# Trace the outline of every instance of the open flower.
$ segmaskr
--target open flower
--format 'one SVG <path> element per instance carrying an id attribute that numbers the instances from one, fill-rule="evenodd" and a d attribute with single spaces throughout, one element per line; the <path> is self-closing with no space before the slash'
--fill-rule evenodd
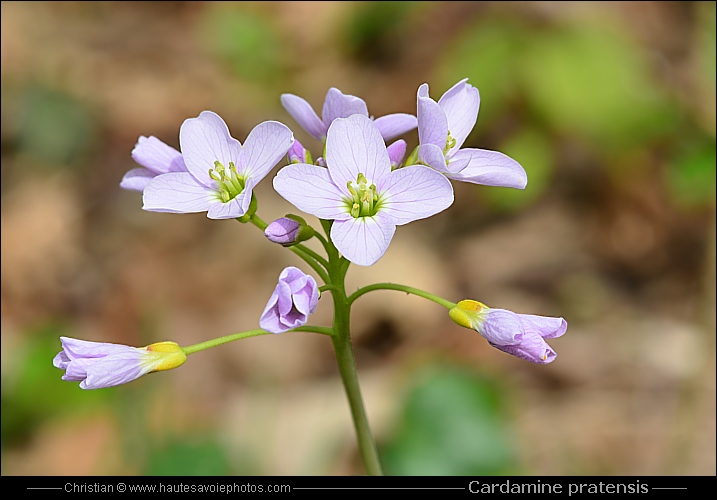
<path id="1" fill-rule="evenodd" d="M 52 361 L 55 367 L 65 370 L 62 379 L 68 381 L 79 381 L 81 389 L 95 389 L 120 385 L 134 380 L 150 372 L 168 370 L 181 366 L 186 360 L 186 355 L 175 342 L 160 342 L 141 348 L 117 344 L 85 341 L 64 337 L 60 337 L 63 349 Z"/>
<path id="2" fill-rule="evenodd" d="M 385 253 L 397 226 L 437 214 L 451 205 L 453 201 L 452 184 L 442 175 L 426 166 L 414 165 L 391 171 L 391 162 L 379 130 L 369 118 L 359 115 L 333 121 L 327 135 L 326 156 L 327 168 L 298 163 L 287 166 L 280 170 L 274 180 L 274 187 L 278 193 L 301 210 L 323 219 L 334 219 L 330 237 L 340 252 L 350 261 L 365 266 L 374 264 Z"/>
<path id="3" fill-rule="evenodd" d="M 417 111 L 419 142 L 420 143 L 418 155 L 420 161 L 443 173 L 451 179 L 479 184 L 524 189 L 527 184 L 527 175 L 520 164 L 504 154 L 494 151 L 461 147 L 475 125 L 480 104 L 479 92 L 464 79 L 445 92 L 437 103 L 429 97 L 428 84 L 420 85 L 417 94 Z"/>
<path id="4" fill-rule="evenodd" d="M 272 333 L 281 333 L 306 324 L 309 314 L 314 313 L 318 305 L 319 294 L 317 284 L 313 277 L 304 273 L 296 267 L 287 267 L 280 274 L 278 283 L 267 304 L 260 318 L 260 327 Z"/>
<path id="5" fill-rule="evenodd" d="M 124 175 L 119 187 L 124 189 L 142 192 L 152 179 L 158 175 L 173 172 L 186 172 L 187 168 L 180 152 L 153 136 L 148 137 L 140 136 L 137 143 L 131 153 L 132 158 L 143 167 L 130 170 Z"/>
<path id="6" fill-rule="evenodd" d="M 478 331 L 493 347 L 520 358 L 531 362 L 543 364 L 552 362 L 557 355 L 544 339 L 559 337 L 567 331 L 567 322 L 562 318 L 549 317 L 516 313 L 503 309 L 492 309 L 479 302 L 471 300 L 462 300 L 449 313 L 451 318 L 461 326 Z"/>
<path id="7" fill-rule="evenodd" d="M 309 103 L 301 97 L 287 93 L 281 95 L 281 103 L 286 110 L 306 132 L 318 140 L 325 141 L 329 127 L 336 118 L 346 118 L 354 114 L 370 117 L 365 102 L 359 97 L 344 94 L 339 90 L 333 87 L 328 90 L 324 103 L 321 120 Z M 374 122 L 378 128 L 384 140 L 388 141 L 417 127 L 417 120 L 415 116 L 403 113 L 396 113 L 377 118 Z"/>
<path id="8" fill-rule="evenodd" d="M 207 211 L 207 217 L 214 219 L 223 219 L 241 217 L 248 211 L 254 186 L 286 155 L 293 142 L 293 133 L 284 125 L 275 121 L 267 121 L 259 124 L 249 134 L 244 145 L 230 135 L 227 125 L 218 115 L 210 111 L 203 111 L 198 117 L 185 120 L 180 129 L 180 146 L 188 172 L 174 172 L 157 176 L 148 184 L 143 193 L 144 209 L 149 211 L 179 213 L 191 213 Z"/>

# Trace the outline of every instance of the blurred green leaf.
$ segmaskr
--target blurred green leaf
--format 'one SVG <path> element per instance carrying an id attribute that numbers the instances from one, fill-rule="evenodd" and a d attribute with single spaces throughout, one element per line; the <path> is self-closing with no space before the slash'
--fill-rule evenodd
<path id="1" fill-rule="evenodd" d="M 437 368 L 423 374 L 407 398 L 398 430 L 391 442 L 386 445 L 382 457 L 387 474 L 410 475 L 487 475 L 508 474 L 516 470 L 516 460 L 505 423 L 506 419 L 501 396 L 504 390 L 494 382 L 480 377 L 468 371 L 451 368 Z"/>
<path id="2" fill-rule="evenodd" d="M 95 137 L 95 125 L 89 112 L 81 103 L 63 93 L 41 87 L 32 87 L 27 92 L 19 112 L 17 132 L 20 151 L 34 157 L 40 161 L 52 165 L 67 166 L 74 163 L 87 152 Z"/>
<path id="3" fill-rule="evenodd" d="M 17 443 L 29 438 L 42 423 L 63 413 L 82 411 L 105 406 L 111 397 L 110 393 L 101 390 L 95 391 L 81 390 L 77 384 L 61 380 L 63 372 L 52 365 L 53 357 L 61 350 L 60 336 L 67 334 L 62 327 L 51 325 L 27 333 L 28 343 L 18 351 L 18 359 L 14 360 L 16 372 L 10 377 L 3 377 L 2 396 L 2 443 L 3 447 Z"/>
<path id="4" fill-rule="evenodd" d="M 521 43 L 521 29 L 509 21 L 489 22 L 481 22 L 470 25 L 463 31 L 445 54 L 443 61 L 439 64 L 440 68 L 437 88 L 442 89 L 440 93 L 432 92 L 432 96 L 436 101 L 443 92 L 462 79 L 468 78 L 470 84 L 478 88 L 482 100 L 480 113 L 475 131 L 487 126 L 495 115 L 502 110 L 506 102 L 517 88 L 516 66 L 515 62 L 520 51 Z"/>
<path id="5" fill-rule="evenodd" d="M 259 83 L 272 84 L 284 70 L 282 54 L 285 49 L 274 27 L 267 17 L 258 12 L 253 12 L 243 7 L 230 4 L 228 5 L 218 5 L 205 11 L 205 16 L 201 25 L 201 37 L 211 51 L 227 63 L 236 74 L 245 79 Z"/>
<path id="6" fill-rule="evenodd" d="M 511 211 L 525 207 L 541 197 L 549 186 L 554 170 L 555 159 L 553 150 L 549 139 L 536 130 L 524 130 L 510 138 L 502 144 L 499 150 L 519 162 L 526 171 L 528 178 L 527 187 L 523 190 L 479 186 L 481 196 L 486 200 L 491 207 L 500 210 Z"/>
<path id="7" fill-rule="evenodd" d="M 200 441 L 183 438 L 182 441 L 173 442 L 151 451 L 147 468 L 147 475 L 186 476 L 221 475 L 228 475 L 230 471 L 229 462 L 226 452 L 223 447 L 211 439 Z"/>
<path id="8" fill-rule="evenodd" d="M 576 29 L 547 32 L 535 35 L 518 60 L 512 63 L 521 65 L 522 85 L 530 104 L 548 123 L 561 132 L 590 139 L 598 150 L 619 150 L 656 137 L 671 129 L 678 111 L 654 83 L 649 71 L 646 55 L 617 33 L 602 27 L 588 25 Z"/>
<path id="9" fill-rule="evenodd" d="M 672 198 L 678 206 L 685 208 L 698 207 L 715 201 L 716 164 L 717 160 L 715 142 L 711 140 L 693 145 L 673 160 L 666 172 L 665 183 Z"/>

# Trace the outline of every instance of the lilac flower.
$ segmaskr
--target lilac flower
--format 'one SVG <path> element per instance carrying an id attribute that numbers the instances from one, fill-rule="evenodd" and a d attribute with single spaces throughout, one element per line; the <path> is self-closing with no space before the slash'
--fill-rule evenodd
<path id="1" fill-rule="evenodd" d="M 313 237 L 315 233 L 313 228 L 307 224 L 303 218 L 294 215 L 290 215 L 278 219 L 269 224 L 266 228 L 264 234 L 270 241 L 280 244 L 284 246 L 288 246 L 305 241 Z"/>
<path id="2" fill-rule="evenodd" d="M 180 129 L 180 146 L 188 172 L 172 172 L 155 177 L 143 191 L 144 210 L 160 212 L 183 213 L 208 212 L 207 217 L 214 219 L 224 219 L 241 217 L 248 211 L 254 186 L 286 155 L 293 142 L 293 135 L 286 125 L 273 121 L 266 121 L 256 126 L 249 134 L 244 145 L 230 135 L 227 125 L 218 115 L 210 111 L 203 111 L 198 117 L 185 120 Z"/>
<path id="3" fill-rule="evenodd" d="M 319 296 L 318 287 L 313 277 L 304 273 L 296 267 L 287 267 L 280 274 L 278 283 L 267 304 L 260 318 L 260 327 L 272 333 L 281 333 L 306 324 L 309 314 L 314 313 L 317 307 Z"/>
<path id="4" fill-rule="evenodd" d="M 306 132 L 318 140 L 325 141 L 328 129 L 333 121 L 338 118 L 346 118 L 354 114 L 370 117 L 365 103 L 361 98 L 344 94 L 339 90 L 333 87 L 328 90 L 324 103 L 321 120 L 316 114 L 309 103 L 301 97 L 289 93 L 281 95 L 281 103 L 286 110 Z M 415 116 L 403 113 L 396 113 L 377 118 L 374 122 L 378 128 L 384 140 L 388 141 L 417 127 L 417 120 Z"/>
<path id="5" fill-rule="evenodd" d="M 119 187 L 124 189 L 142 192 L 152 179 L 158 175 L 173 172 L 187 172 L 186 166 L 180 152 L 153 136 L 148 137 L 140 136 L 137 143 L 132 151 L 131 156 L 136 162 L 144 167 L 130 170 L 123 177 Z"/>
<path id="6" fill-rule="evenodd" d="M 473 128 L 477 118 L 480 102 L 479 92 L 464 79 L 445 92 L 437 103 L 429 97 L 428 84 L 420 85 L 417 94 L 417 112 L 419 141 L 420 145 L 418 155 L 421 162 L 443 173 L 451 179 L 479 184 L 524 189 L 527 184 L 527 175 L 520 164 L 504 154 L 494 151 L 461 147 Z"/>
<path id="7" fill-rule="evenodd" d="M 410 166 L 392 171 L 389 156 L 379 131 L 375 124 L 365 116 L 354 115 L 333 122 L 328 130 L 326 148 L 326 168 L 305 164 L 292 164 L 280 170 L 274 180 L 274 187 L 278 193 L 301 210 L 323 219 L 334 219 L 330 237 L 340 252 L 350 261 L 365 266 L 374 264 L 387 249 L 397 226 L 434 215 L 449 207 L 453 201 L 453 191 L 450 182 L 436 171 L 421 165 Z"/>
<path id="8" fill-rule="evenodd" d="M 479 302 L 471 300 L 462 300 L 449 312 L 450 317 L 458 324 L 464 327 L 476 330 L 494 347 L 519 358 L 535 363 L 546 364 L 552 362 L 558 354 L 543 340 L 562 336 L 567 331 L 567 322 L 562 318 L 549 317 L 516 313 L 503 309 L 492 309 Z"/>
<path id="9" fill-rule="evenodd" d="M 68 381 L 80 381 L 80 389 L 95 389 L 120 385 L 134 380 L 150 372 L 168 370 L 181 366 L 186 360 L 186 355 L 175 342 L 160 342 L 141 348 L 137 348 L 118 344 L 84 341 L 61 336 L 63 350 L 55 356 L 53 363 L 55 367 L 65 370 L 62 379 Z"/>

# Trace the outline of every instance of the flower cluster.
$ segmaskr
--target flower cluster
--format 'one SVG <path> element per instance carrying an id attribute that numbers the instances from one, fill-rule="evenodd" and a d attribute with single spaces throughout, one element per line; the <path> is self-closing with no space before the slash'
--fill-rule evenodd
<path id="1" fill-rule="evenodd" d="M 186 213 L 206 212 L 209 219 L 233 219 L 260 227 L 268 240 L 288 248 L 310 265 L 325 284 L 320 287 L 315 278 L 294 267 L 285 268 L 258 322 L 261 328 L 184 348 L 168 341 L 140 348 L 62 338 L 63 351 L 56 356 L 54 365 L 66 371 L 63 380 L 79 381 L 83 390 L 122 384 L 150 372 L 178 367 L 193 352 L 248 336 L 293 331 L 310 331 L 334 336 L 335 347 L 349 339 L 347 320 L 352 302 L 362 294 L 375 289 L 393 289 L 416 294 L 447 307 L 451 318 L 460 325 L 477 331 L 496 348 L 534 363 L 549 363 L 557 356 L 544 339 L 562 336 L 568 327 L 564 319 L 520 314 L 501 309 L 491 309 L 479 302 L 466 299 L 455 304 L 423 291 L 396 284 L 370 285 L 347 297 L 343 280 L 350 263 L 370 267 L 386 253 L 397 227 L 435 215 L 450 207 L 454 200 L 453 181 L 521 189 L 527 186 L 526 172 L 518 162 L 499 152 L 464 146 L 476 122 L 480 104 L 479 91 L 462 79 L 435 101 L 430 97 L 427 83 L 418 87 L 416 98 L 416 115 L 396 113 L 373 119 L 364 100 L 332 88 L 328 89 L 320 118 L 307 101 L 293 94 L 281 94 L 281 103 L 297 124 L 322 145 L 322 154 L 314 160 L 309 150 L 296 140 L 288 126 L 276 121 L 264 121 L 250 131 L 243 144 L 232 136 L 225 121 L 212 111 L 202 111 L 197 117 L 186 119 L 179 129 L 179 151 L 152 136 L 139 138 L 131 156 L 141 167 L 126 172 L 119 187 L 142 192 L 144 211 Z M 268 224 L 258 217 L 255 187 L 286 157 L 286 162 L 273 178 L 274 190 L 298 209 L 321 220 L 325 237 L 298 215 L 289 214 Z M 334 294 L 334 328 L 304 326 L 318 305 L 321 290 Z M 387 143 L 417 128 L 418 145 L 406 159 L 407 143 L 402 139 Z M 315 237 L 327 254 L 324 257 L 302 243 Z"/>

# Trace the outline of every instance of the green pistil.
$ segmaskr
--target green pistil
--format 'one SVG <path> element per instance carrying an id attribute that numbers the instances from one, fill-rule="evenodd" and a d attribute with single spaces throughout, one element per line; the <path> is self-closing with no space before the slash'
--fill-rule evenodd
<path id="1" fill-rule="evenodd" d="M 449 130 L 446 141 L 446 145 L 444 149 L 444 155 L 448 153 L 456 144 L 456 139 L 452 138 L 452 137 Z"/>
<path id="2" fill-rule="evenodd" d="M 380 201 L 377 193 L 375 184 L 368 185 L 368 181 L 362 173 L 358 173 L 356 182 L 348 181 L 347 186 L 352 198 L 345 199 L 346 204 L 352 217 L 356 218 L 361 217 L 374 216 L 378 211 L 380 207 Z"/>
<path id="3" fill-rule="evenodd" d="M 228 202 L 243 192 L 245 185 L 245 179 L 237 171 L 234 162 L 230 162 L 227 170 L 220 161 L 214 161 L 214 169 L 209 169 L 209 176 L 217 182 L 219 190 L 219 196 L 224 203 Z"/>

